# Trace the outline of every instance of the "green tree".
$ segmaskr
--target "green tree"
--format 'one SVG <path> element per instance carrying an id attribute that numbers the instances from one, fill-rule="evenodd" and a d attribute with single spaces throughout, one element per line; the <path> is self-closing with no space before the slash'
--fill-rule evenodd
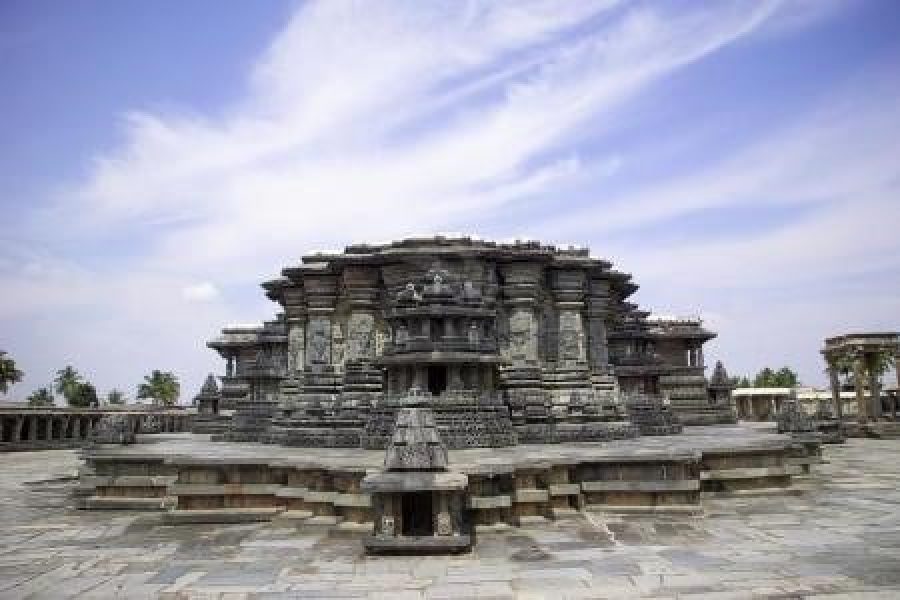
<path id="1" fill-rule="evenodd" d="M 49 388 L 44 387 L 34 391 L 27 399 L 28 406 L 39 407 L 54 406 L 55 402 L 54 396 Z"/>
<path id="2" fill-rule="evenodd" d="M 99 404 L 99 399 L 95 387 L 89 383 L 79 383 L 74 389 L 71 397 L 67 399 L 70 406 L 83 408 L 90 407 L 97 407 Z"/>
<path id="3" fill-rule="evenodd" d="M 752 386 L 757 388 L 774 387 L 793 387 L 799 385 L 799 378 L 796 372 L 788 366 L 783 366 L 777 372 L 769 367 L 765 367 L 758 372 L 754 378 Z"/>
<path id="4" fill-rule="evenodd" d="M 79 387 L 82 383 L 81 376 L 70 364 L 62 369 L 58 370 L 54 381 L 55 391 L 63 396 L 69 405 L 73 405 L 73 399 L 79 391 Z"/>
<path id="5" fill-rule="evenodd" d="M 10 385 L 21 381 L 24 375 L 23 371 L 16 367 L 15 360 L 8 355 L 7 352 L 0 350 L 0 393 L 6 393 Z"/>
<path id="6" fill-rule="evenodd" d="M 838 374 L 839 382 L 843 385 L 851 386 L 855 387 L 855 368 L 856 358 L 848 354 L 842 354 L 835 359 L 833 364 Z M 883 375 L 894 367 L 894 357 L 890 350 L 877 354 L 874 364 L 875 375 L 880 379 Z M 868 369 L 864 366 L 864 375 Z M 824 373 L 828 374 L 828 368 L 826 368 Z"/>
<path id="7" fill-rule="evenodd" d="M 876 377 L 880 378 L 895 366 L 895 359 L 893 353 L 889 351 L 884 351 L 877 354 L 874 364 L 874 369 Z"/>
<path id="8" fill-rule="evenodd" d="M 753 382 L 745 375 L 739 377 L 730 377 L 729 379 L 734 387 L 753 387 Z"/>
<path id="9" fill-rule="evenodd" d="M 835 358 L 834 366 L 838 374 L 839 381 L 845 385 L 849 385 L 854 383 L 855 376 L 854 371 L 854 362 L 851 356 L 845 355 L 840 355 L 836 360 Z M 828 370 L 826 369 L 826 375 Z"/>
<path id="10" fill-rule="evenodd" d="M 765 367 L 756 374 L 753 383 L 753 387 L 759 388 L 770 387 L 776 387 L 774 382 L 775 380 L 775 373 L 770 367 Z"/>
<path id="11" fill-rule="evenodd" d="M 794 387 L 799 385 L 799 379 L 797 373 L 787 366 L 784 366 L 776 372 L 774 377 L 775 387 Z"/>
<path id="12" fill-rule="evenodd" d="M 162 372 L 158 370 L 153 370 L 150 375 L 144 376 L 144 382 L 139 385 L 137 397 L 141 399 L 153 399 L 154 403 L 169 406 L 174 405 L 178 398 L 180 393 L 180 385 L 176 376 L 170 372 Z"/>
<path id="13" fill-rule="evenodd" d="M 124 392 L 115 388 L 110 390 L 107 394 L 106 403 L 112 405 L 124 405 L 126 402 Z"/>

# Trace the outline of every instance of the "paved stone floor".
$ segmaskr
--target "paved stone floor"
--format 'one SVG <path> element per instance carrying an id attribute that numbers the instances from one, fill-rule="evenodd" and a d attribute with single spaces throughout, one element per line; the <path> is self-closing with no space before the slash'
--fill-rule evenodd
<path id="1" fill-rule="evenodd" d="M 278 524 L 163 526 L 147 514 L 72 511 L 67 494 L 78 462 L 74 451 L 51 451 L 0 455 L 0 598 L 391 598 L 686 598 L 900 598 L 900 441 L 851 440 L 844 446 L 826 448 L 827 464 L 819 466 L 817 474 L 802 482 L 799 496 L 704 499 L 705 516 L 614 517 L 596 512 L 581 520 L 479 535 L 475 552 L 462 557 L 365 558 L 357 534 L 306 530 Z"/>

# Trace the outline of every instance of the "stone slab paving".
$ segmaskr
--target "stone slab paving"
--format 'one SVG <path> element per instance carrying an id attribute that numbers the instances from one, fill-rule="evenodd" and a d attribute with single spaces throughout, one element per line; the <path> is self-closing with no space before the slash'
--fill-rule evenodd
<path id="1" fill-rule="evenodd" d="M 387 598 L 391 600 L 449 598 L 655 598 L 714 599 L 767 598 L 900 598 L 900 441 L 850 440 L 845 446 L 825 448 L 828 464 L 820 465 L 814 475 L 801 481 L 801 495 L 704 499 L 704 516 L 613 516 L 600 513 L 538 527 L 479 534 L 473 554 L 450 557 L 364 557 L 358 533 L 310 530 L 278 523 L 227 525 L 162 525 L 156 515 L 128 512 L 88 512 L 72 510 L 68 495 L 78 460 L 75 452 L 63 450 L 0 455 L 0 598 L 161 598 L 176 599 Z"/>

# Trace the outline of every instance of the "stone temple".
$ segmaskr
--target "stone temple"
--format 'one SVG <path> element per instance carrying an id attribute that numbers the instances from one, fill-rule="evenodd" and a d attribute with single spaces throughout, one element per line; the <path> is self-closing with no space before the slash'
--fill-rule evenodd
<path id="1" fill-rule="evenodd" d="M 655 317 L 629 300 L 638 288 L 630 276 L 584 249 L 560 248 L 535 242 L 498 243 L 465 238 L 412 238 L 382 245 L 351 245 L 341 253 L 316 253 L 282 270 L 280 277 L 262 284 L 267 296 L 281 307 L 275 318 L 258 326 L 228 327 L 210 344 L 227 362 L 220 390 L 215 405 L 235 410 L 230 426 L 219 429 L 218 439 L 308 447 L 388 448 L 398 413 L 411 397 L 428 406 L 441 439 L 449 448 L 514 446 L 518 444 L 596 441 L 679 433 L 682 426 L 733 423 L 735 418 L 727 383 L 706 381 L 702 344 L 715 337 L 699 320 Z"/>
<path id="2" fill-rule="evenodd" d="M 165 524 L 275 522 L 282 531 L 295 527 L 298 534 L 323 527 L 359 533 L 368 554 L 464 553 L 477 544 L 477 536 L 510 527 L 529 527 L 563 519 L 592 524 L 591 512 L 623 514 L 703 514 L 703 496 L 783 493 L 821 461 L 820 436 L 815 431 L 780 435 L 733 425 L 732 386 L 721 362 L 706 377 L 702 345 L 715 336 L 697 320 L 654 317 L 630 300 L 639 287 L 624 273 L 583 249 L 563 249 L 534 242 L 496 243 L 463 238 L 413 238 L 382 245 L 354 245 L 337 254 L 310 254 L 262 287 L 282 309 L 261 326 L 230 327 L 208 344 L 226 359 L 221 385 L 210 376 L 197 396 L 192 432 L 126 445 L 101 441 L 83 452 L 75 503 L 79 508 L 159 511 Z"/>

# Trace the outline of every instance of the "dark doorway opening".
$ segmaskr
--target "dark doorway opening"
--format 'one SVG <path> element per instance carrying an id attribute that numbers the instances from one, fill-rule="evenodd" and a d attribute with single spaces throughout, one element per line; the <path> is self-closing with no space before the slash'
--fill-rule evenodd
<path id="1" fill-rule="evenodd" d="M 438 396 L 446 390 L 447 386 L 447 368 L 444 366 L 432 366 L 434 365 L 428 367 L 428 390 L 431 395 Z"/>
<path id="2" fill-rule="evenodd" d="M 433 524 L 432 499 L 432 491 L 404 493 L 402 497 L 402 535 L 412 537 L 430 536 L 434 535 Z"/>

